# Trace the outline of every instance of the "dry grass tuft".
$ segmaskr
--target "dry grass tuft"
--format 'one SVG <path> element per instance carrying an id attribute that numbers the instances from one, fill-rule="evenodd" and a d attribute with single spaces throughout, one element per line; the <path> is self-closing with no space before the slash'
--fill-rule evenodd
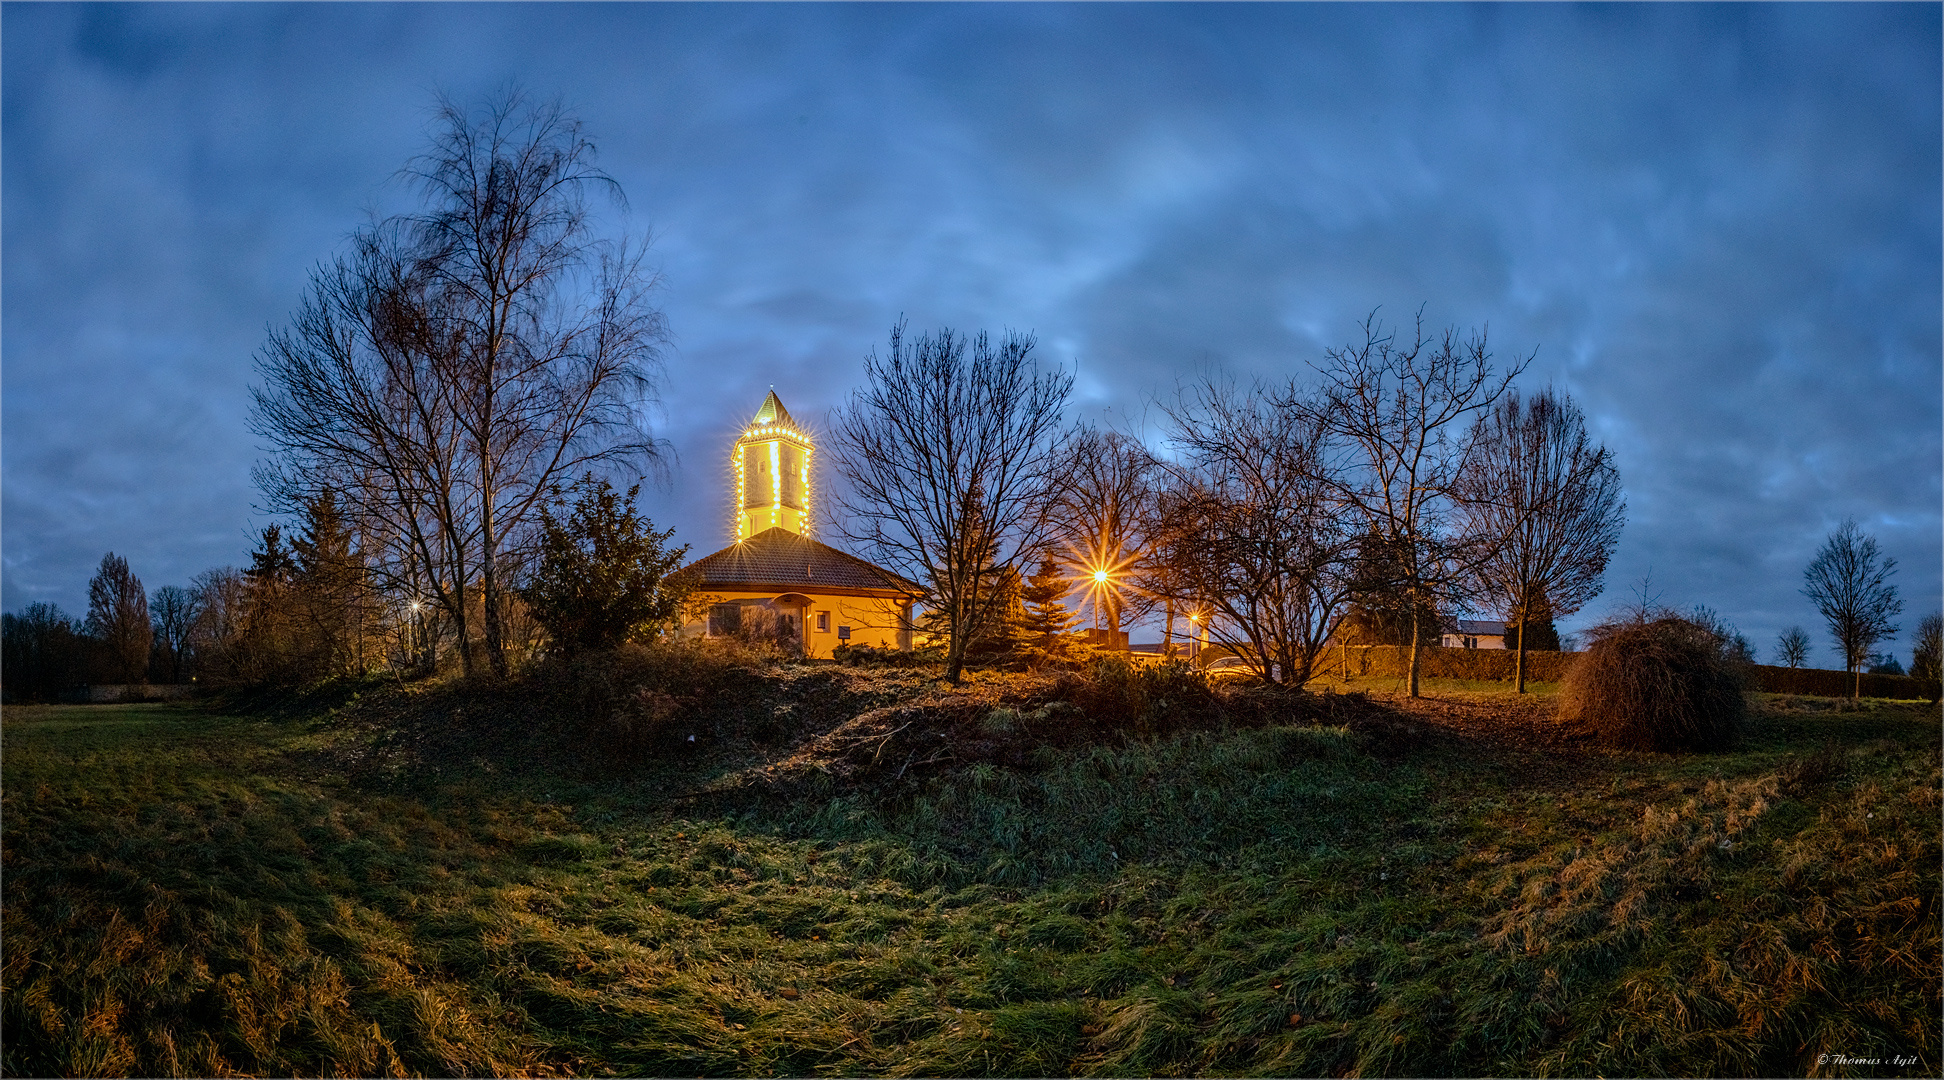
<path id="1" fill-rule="evenodd" d="M 1669 752 L 1719 750 L 1733 746 L 1745 719 L 1744 678 L 1738 664 L 1727 657 L 1719 639 L 1706 628 L 1686 618 L 1664 617 L 1650 621 L 1598 628 L 1592 646 L 1566 676 L 1560 692 L 1560 715 L 1590 725 L 1607 744 L 1623 749 Z"/>

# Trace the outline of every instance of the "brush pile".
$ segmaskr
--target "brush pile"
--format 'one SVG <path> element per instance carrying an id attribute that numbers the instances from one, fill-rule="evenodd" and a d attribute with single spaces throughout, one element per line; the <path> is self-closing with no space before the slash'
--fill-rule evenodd
<path id="1" fill-rule="evenodd" d="M 1560 690 L 1560 716 L 1590 726 L 1606 744 L 1621 749 L 1678 752 L 1721 750 L 1732 746 L 1746 718 L 1743 666 L 1730 656 L 1719 634 L 1687 618 L 1666 615 L 1596 628 L 1590 648 L 1569 671 Z"/>

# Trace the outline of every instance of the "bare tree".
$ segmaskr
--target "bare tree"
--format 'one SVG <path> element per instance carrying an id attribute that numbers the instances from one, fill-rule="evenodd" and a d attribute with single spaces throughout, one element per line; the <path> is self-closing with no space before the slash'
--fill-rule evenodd
<path id="1" fill-rule="evenodd" d="M 943 623 L 947 637 L 946 678 L 955 685 L 961 680 L 966 647 L 1007 599 L 996 583 L 1040 554 L 1047 543 L 1063 443 L 1062 413 L 1074 379 L 1068 372 L 1037 370 L 1032 358 L 1033 338 L 1009 332 L 996 348 L 982 331 L 970 340 L 947 329 L 907 341 L 903 322 L 891 329 L 888 353 L 865 357 L 866 385 L 834 419 L 835 467 L 847 488 L 834 501 L 844 515 L 839 532 L 924 590 L 920 602 Z"/>
<path id="2" fill-rule="evenodd" d="M 1481 539 L 1486 552 L 1476 571 L 1480 593 L 1504 613 L 1507 623 L 1519 627 L 1516 662 L 1516 692 L 1524 693 L 1528 627 L 1537 620 L 1571 615 L 1601 592 L 1603 574 L 1624 524 L 1626 507 L 1610 453 L 1587 438 L 1582 411 L 1568 398 L 1547 389 L 1526 400 L 1511 389 L 1477 422 L 1458 488 L 1465 533 Z"/>
<path id="3" fill-rule="evenodd" d="M 0 614 L 0 678 L 4 679 L 4 692 L 9 701 L 53 701 L 57 693 L 77 680 L 86 669 L 89 650 L 81 628 L 55 604 L 35 601 L 19 613 Z"/>
<path id="4" fill-rule="evenodd" d="M 1484 331 L 1463 339 L 1451 328 L 1436 339 L 1426 338 L 1420 310 L 1410 342 L 1402 343 L 1372 315 L 1362 324 L 1365 342 L 1329 350 L 1319 372 L 1323 378 L 1323 396 L 1313 401 L 1287 400 L 1284 407 L 1306 410 L 1322 428 L 1341 441 L 1350 458 L 1341 496 L 1394 557 L 1397 577 L 1390 584 L 1413 612 L 1408 693 L 1419 697 L 1420 651 L 1425 628 L 1414 613 L 1444 602 L 1461 602 L 1487 549 L 1486 539 L 1461 532 L 1457 511 L 1466 426 L 1474 415 L 1490 408 L 1531 360 L 1525 357 L 1502 374 L 1493 371 Z"/>
<path id="5" fill-rule="evenodd" d="M 1296 689 L 1304 685 L 1344 612 L 1352 591 L 1354 539 L 1341 497 L 1345 488 L 1328 451 L 1329 431 L 1320 408 L 1290 408 L 1290 397 L 1272 403 L 1260 386 L 1241 392 L 1233 383 L 1211 379 L 1184 391 L 1167 411 L 1173 426 L 1168 439 L 1176 457 L 1162 466 L 1169 482 L 1161 494 L 1154 533 L 1155 562 L 1167 569 L 1163 581 L 1174 602 L 1199 615 L 1211 639 L 1232 651 L 1263 679 Z"/>
<path id="6" fill-rule="evenodd" d="M 1811 641 L 1806 632 L 1799 626 L 1790 626 L 1777 638 L 1777 656 L 1781 664 L 1792 669 L 1801 668 L 1806 662 Z"/>
<path id="7" fill-rule="evenodd" d="M 1917 678 L 1936 680 L 1940 678 L 1941 661 L 1944 661 L 1944 616 L 1934 612 L 1922 617 L 1919 622 L 1915 639 L 1910 674 Z"/>
<path id="8" fill-rule="evenodd" d="M 1888 579 L 1895 571 L 1896 559 L 1881 555 L 1875 538 L 1861 533 L 1853 519 L 1847 519 L 1829 537 L 1805 571 L 1805 594 L 1816 604 L 1846 662 L 1847 670 L 1855 675 L 1853 696 L 1860 696 L 1860 676 L 1869 660 L 1870 648 L 1878 642 L 1894 637 L 1899 628 L 1891 621 L 1902 609 L 1902 602 Z"/>
<path id="9" fill-rule="evenodd" d="M 1069 445 L 1054 513 L 1057 532 L 1065 547 L 1060 557 L 1097 611 L 1106 613 L 1110 641 L 1118 641 L 1123 616 L 1138 620 L 1152 608 L 1152 595 L 1140 586 L 1147 567 L 1146 524 L 1151 517 L 1157 464 L 1144 446 L 1124 434 L 1088 427 L 1079 430 Z"/>
<path id="10" fill-rule="evenodd" d="M 155 645 L 159 645 L 169 666 L 170 682 L 182 683 L 191 629 L 199 613 L 197 592 L 178 586 L 170 585 L 157 590 L 150 608 Z"/>
<path id="11" fill-rule="evenodd" d="M 547 492 L 563 476 L 626 460 L 648 467 L 660 463 L 665 449 L 644 431 L 641 407 L 652 396 L 666 334 L 665 318 L 647 299 L 656 282 L 637 249 L 595 237 L 585 197 L 594 188 L 620 198 L 618 184 L 593 166 L 594 146 L 559 104 L 532 105 L 511 90 L 476 118 L 443 101 L 431 149 L 405 171 L 427 200 L 425 212 L 380 223 L 360 232 L 353 253 L 314 275 L 310 294 L 288 328 L 274 334 L 259 357 L 253 428 L 269 441 L 272 458 L 258 477 L 277 509 L 296 513 L 326 485 L 337 490 L 368 541 L 384 550 L 373 567 L 377 582 L 402 595 L 433 601 L 456 627 L 464 669 L 475 666 L 468 620 L 477 603 L 487 664 L 497 673 L 507 669 L 502 625 L 510 542 L 532 523 Z"/>
<path id="12" fill-rule="evenodd" d="M 152 641 L 152 633 L 146 595 L 140 580 L 132 574 L 125 559 L 107 552 L 89 585 L 88 630 L 103 644 L 112 674 L 122 683 L 146 682 L 147 663 Z"/>
<path id="13" fill-rule="evenodd" d="M 341 493 L 345 511 L 367 540 L 374 588 L 400 596 L 417 646 L 438 635 L 440 614 L 455 632 L 462 668 L 470 674 L 475 661 L 470 622 L 477 603 L 476 503 L 468 483 L 467 444 L 453 401 L 449 343 L 443 339 L 437 297 L 410 264 L 410 252 L 394 223 L 361 233 L 353 252 L 313 276 L 311 289 L 288 328 L 274 332 L 257 362 L 267 384 L 257 390 L 253 426 L 269 440 L 273 456 L 256 470 L 259 485 L 283 511 L 304 514 L 326 487 Z M 421 647 L 412 654 L 423 667 L 431 659 Z"/>

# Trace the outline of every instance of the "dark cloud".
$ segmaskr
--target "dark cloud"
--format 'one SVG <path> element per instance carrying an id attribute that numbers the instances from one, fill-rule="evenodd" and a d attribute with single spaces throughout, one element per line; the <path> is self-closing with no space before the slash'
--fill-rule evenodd
<path id="1" fill-rule="evenodd" d="M 252 351 L 298 300 L 307 272 L 365 218 L 410 204 L 394 173 L 422 144 L 435 92 L 472 102 L 512 78 L 577 107 L 630 201 L 609 223 L 637 235 L 652 227 L 674 331 L 661 423 L 681 462 L 652 507 L 701 550 L 722 541 L 723 444 L 772 383 L 806 419 L 839 405 L 890 322 L 1035 331 L 1049 361 L 1079 364 L 1082 407 L 1128 417 L 1199 362 L 1270 378 L 1296 377 L 1367 314 L 1490 329 L 1501 358 L 1538 354 L 1526 379 L 1573 392 L 1620 459 L 1633 512 L 1606 599 L 1649 571 L 1669 602 L 1712 604 L 1759 640 L 1813 616 L 1797 592 L 1801 567 L 1833 524 L 1854 515 L 1900 558 L 1913 613 L 1938 606 L 1940 587 L 1940 81 L 1938 9 L 1924 6 L 1364 6 L 7 5 L 4 47 L 5 607 L 52 598 L 73 609 L 103 549 L 124 553 L 152 587 L 245 556 L 255 449 L 244 424 Z"/>

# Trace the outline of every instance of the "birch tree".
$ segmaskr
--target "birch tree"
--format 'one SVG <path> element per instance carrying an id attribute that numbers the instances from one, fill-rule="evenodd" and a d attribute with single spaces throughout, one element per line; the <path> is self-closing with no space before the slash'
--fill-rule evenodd
<path id="1" fill-rule="evenodd" d="M 360 520 L 361 534 L 391 549 L 375 568 L 380 581 L 402 594 L 435 604 L 454 625 L 464 670 L 478 666 L 469 623 L 477 610 L 486 667 L 498 674 L 507 671 L 503 620 L 510 556 L 550 490 L 563 477 L 626 463 L 646 469 L 660 465 L 665 449 L 646 432 L 643 408 L 653 398 L 667 335 L 664 316 L 649 300 L 656 282 L 635 246 L 597 236 L 588 207 L 592 192 L 622 200 L 617 183 L 594 166 L 595 148 L 577 119 L 557 104 L 532 104 L 513 90 L 476 115 L 442 101 L 429 149 L 404 171 L 424 199 L 424 209 L 361 229 L 349 255 L 318 271 L 299 311 L 259 354 L 253 426 L 270 444 L 271 457 L 258 476 L 277 509 L 295 512 L 328 484 Z"/>

